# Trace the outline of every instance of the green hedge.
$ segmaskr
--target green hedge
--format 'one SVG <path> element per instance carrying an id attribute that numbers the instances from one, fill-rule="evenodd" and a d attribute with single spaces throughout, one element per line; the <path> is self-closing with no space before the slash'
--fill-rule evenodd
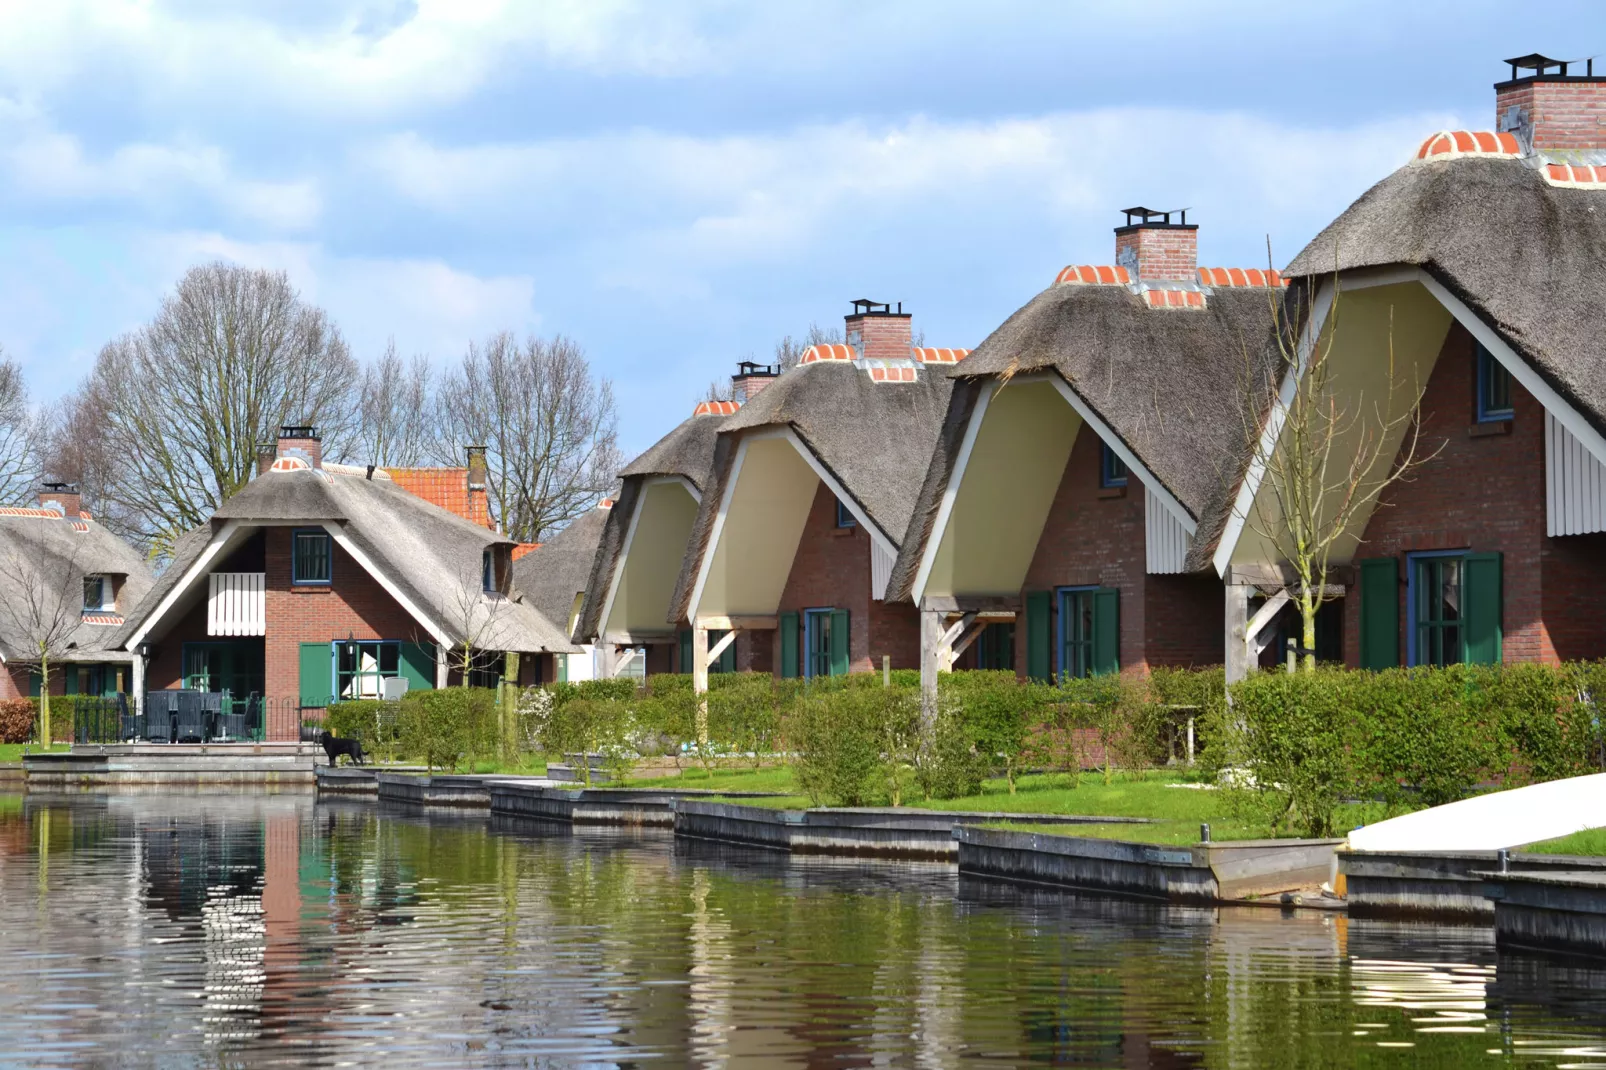
<path id="1" fill-rule="evenodd" d="M 1363 671 L 1323 669 L 1313 673 L 1258 673 L 1232 687 L 1232 713 L 1218 718 L 1223 745 L 1212 755 L 1218 764 L 1235 766 L 1233 797 L 1240 808 L 1262 819 L 1275 833 L 1290 830 L 1313 836 L 1342 833 L 1337 814 L 1345 800 L 1356 801 L 1383 818 L 1415 806 L 1432 806 L 1462 798 L 1486 781 L 1511 786 L 1598 771 L 1602 760 L 1600 728 L 1594 696 L 1606 696 L 1606 663 L 1578 663 L 1559 666 L 1528 664 Z"/>

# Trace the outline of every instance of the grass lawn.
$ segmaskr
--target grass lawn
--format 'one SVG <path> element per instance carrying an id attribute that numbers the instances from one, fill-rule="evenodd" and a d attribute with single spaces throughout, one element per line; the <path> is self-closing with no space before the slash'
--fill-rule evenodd
<path id="1" fill-rule="evenodd" d="M 21 761 L 24 749 L 31 753 L 41 753 L 46 749 L 37 744 L 0 744 L 0 763 L 17 763 Z M 53 745 L 48 749 L 53 752 L 65 752 L 70 750 L 71 745 L 67 743 L 58 743 Z"/>
<path id="2" fill-rule="evenodd" d="M 1538 842 L 1524 846 L 1521 850 L 1527 853 L 1587 856 L 1606 856 L 1606 828 L 1597 828 L 1584 830 L 1561 838 Z"/>

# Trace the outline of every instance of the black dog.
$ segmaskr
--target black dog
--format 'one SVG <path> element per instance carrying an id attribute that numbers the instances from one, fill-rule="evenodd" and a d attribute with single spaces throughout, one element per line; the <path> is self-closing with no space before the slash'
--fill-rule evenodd
<path id="1" fill-rule="evenodd" d="M 331 766 L 338 765 L 338 756 L 345 755 L 350 759 L 351 763 L 359 765 L 366 764 L 360 740 L 354 739 L 340 739 L 323 730 L 320 734 L 319 742 L 325 751 Z"/>

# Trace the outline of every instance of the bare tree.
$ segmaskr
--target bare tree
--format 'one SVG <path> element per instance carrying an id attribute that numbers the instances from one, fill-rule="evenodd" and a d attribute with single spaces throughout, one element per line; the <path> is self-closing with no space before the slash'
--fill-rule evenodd
<path id="1" fill-rule="evenodd" d="M 423 463 L 430 448 L 431 369 L 425 356 L 415 355 L 410 362 L 403 362 L 392 338 L 379 360 L 364 367 L 358 389 L 358 426 L 352 459 L 384 466 L 412 467 Z"/>
<path id="2" fill-rule="evenodd" d="M 1241 385 L 1244 440 L 1251 468 L 1263 473 L 1244 525 L 1294 574 L 1284 588 L 1302 618 L 1302 668 L 1315 670 L 1316 614 L 1322 604 L 1333 597 L 1330 562 L 1335 550 L 1352 550 L 1360 538 L 1356 527 L 1390 485 L 1411 479 L 1412 472 L 1438 454 L 1421 441 L 1420 408 L 1424 387 L 1398 369 L 1393 346 L 1392 310 L 1381 390 L 1372 396 L 1353 385 L 1360 375 L 1333 357 L 1339 333 L 1342 296 L 1336 275 L 1331 282 L 1333 296 L 1324 321 L 1318 323 L 1303 302 L 1306 290 L 1270 291 L 1274 344 L 1258 352 L 1247 348 Z"/>
<path id="3" fill-rule="evenodd" d="M 443 462 L 465 464 L 464 446 L 486 445 L 492 503 L 505 533 L 516 541 L 536 542 L 590 508 L 612 485 L 622 460 L 617 443 L 617 418 L 611 381 L 595 376 L 579 345 L 561 336 L 548 340 L 531 337 L 521 344 L 506 331 L 470 347 L 459 366 L 446 374 L 439 388 L 436 453 Z"/>
<path id="4" fill-rule="evenodd" d="M 809 347 L 822 344 L 841 344 L 844 339 L 841 330 L 837 328 L 825 328 L 816 323 L 811 323 L 801 341 L 788 334 L 776 343 L 773 353 L 775 363 L 783 372 L 797 365 Z"/>
<path id="5" fill-rule="evenodd" d="M 38 475 L 41 460 L 40 435 L 43 425 L 32 412 L 21 366 L 0 351 L 0 504 L 14 504 L 24 499 Z"/>
<path id="6" fill-rule="evenodd" d="M 347 452 L 356 423 L 351 398 L 359 372 L 340 333 L 323 311 L 302 301 L 285 274 L 215 263 L 190 269 L 149 324 L 104 346 L 89 378 L 66 410 L 94 416 L 92 432 L 101 441 L 76 448 L 69 439 L 92 431 L 83 420 L 73 420 L 58 455 L 92 457 L 106 467 L 95 479 L 109 522 L 159 556 L 177 535 L 203 521 L 252 476 L 258 443 L 271 438 L 282 424 L 312 424 L 322 429 L 326 454 L 338 458 Z"/>
<path id="7" fill-rule="evenodd" d="M 0 620 L 5 646 L 14 652 L 15 660 L 35 664 L 40 678 L 39 734 L 41 743 L 48 746 L 51 739 L 50 683 L 56 662 L 66 653 L 83 619 L 84 577 L 76 549 L 65 552 L 30 540 L 11 539 L 0 554 Z M 68 524 L 66 520 L 36 521 L 32 523 Z"/>

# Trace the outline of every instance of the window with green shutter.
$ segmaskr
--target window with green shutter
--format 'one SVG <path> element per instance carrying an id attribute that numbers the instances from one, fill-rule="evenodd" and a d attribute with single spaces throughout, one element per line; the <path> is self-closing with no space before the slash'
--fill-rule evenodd
<path id="1" fill-rule="evenodd" d="M 849 612 L 844 609 L 837 609 L 830 612 L 830 674 L 834 676 L 847 675 L 850 667 L 850 635 Z"/>
<path id="2" fill-rule="evenodd" d="M 1119 592 L 1113 588 L 1078 587 L 1059 589 L 1058 644 L 1058 674 L 1073 678 L 1117 672 L 1119 668 Z"/>
<path id="3" fill-rule="evenodd" d="M 1096 675 L 1111 674 L 1119 671 L 1119 591 L 1113 588 L 1099 588 L 1092 592 L 1093 612 L 1093 635 L 1091 672 Z"/>
<path id="4" fill-rule="evenodd" d="M 1503 614 L 1502 565 L 1501 553 L 1468 554 L 1463 560 L 1464 628 L 1464 661 L 1471 664 L 1499 664 L 1502 659 L 1502 618 Z"/>
<path id="5" fill-rule="evenodd" d="M 693 671 L 693 630 L 688 628 L 680 630 L 678 634 L 678 655 L 679 659 L 678 672 L 686 675 Z"/>
<path id="6" fill-rule="evenodd" d="M 408 690 L 434 689 L 436 676 L 436 646 L 431 643 L 414 643 L 404 642 L 399 645 L 400 665 L 400 676 L 408 680 Z"/>
<path id="7" fill-rule="evenodd" d="M 1037 591 L 1026 594 L 1027 652 L 1027 675 L 1034 680 L 1047 682 L 1052 676 L 1052 646 L 1050 616 L 1051 595 L 1050 591 Z"/>
<path id="8" fill-rule="evenodd" d="M 1399 666 L 1399 619 L 1398 560 L 1392 557 L 1360 560 L 1360 668 L 1380 670 Z"/>
<path id="9" fill-rule="evenodd" d="M 783 678 L 796 678 L 800 675 L 799 652 L 800 615 L 796 612 L 781 613 L 779 621 L 781 674 Z"/>

